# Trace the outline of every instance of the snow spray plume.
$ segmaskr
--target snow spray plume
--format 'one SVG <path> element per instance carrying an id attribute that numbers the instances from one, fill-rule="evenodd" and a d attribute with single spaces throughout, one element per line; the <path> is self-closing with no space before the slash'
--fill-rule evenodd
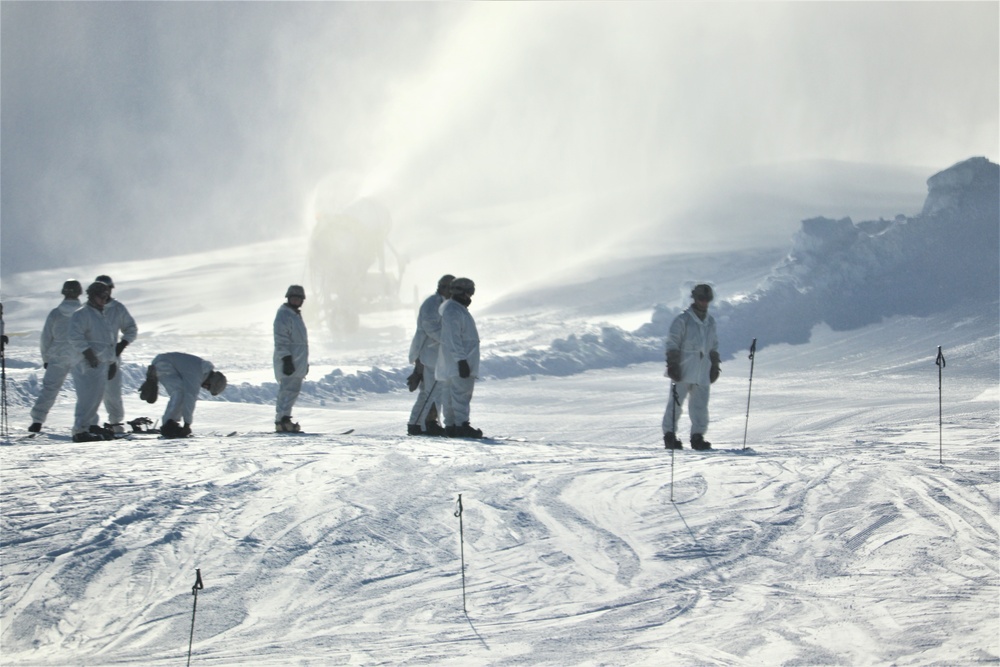
<path id="1" fill-rule="evenodd" d="M 199 567 L 199 569 L 196 569 L 196 581 L 192 588 L 192 593 L 194 597 L 191 627 L 189 639 L 189 647 L 187 665 L 190 667 L 193 642 L 193 638 L 195 622 L 195 616 L 196 612 L 198 591 L 204 588 Z"/>
<path id="2" fill-rule="evenodd" d="M 748 396 L 743 447 L 744 451 L 746 448 L 747 433 L 750 408 L 750 400 L 752 389 L 752 382 L 757 339 L 754 338 L 751 344 L 748 358 L 751 362 L 749 378 Z"/>
<path id="3" fill-rule="evenodd" d="M 937 347 L 937 357 L 935 362 L 939 370 L 939 458 L 939 463 L 943 463 L 943 427 L 942 396 L 942 372 L 946 365 L 945 357 L 943 355 L 941 346 Z"/>
<path id="4" fill-rule="evenodd" d="M 453 515 L 459 519 L 460 529 L 461 568 L 463 599 L 463 610 L 467 615 L 466 600 L 465 571 L 464 556 L 464 530 L 462 517 L 463 509 L 462 505 L 461 494 L 458 495 L 456 509 Z"/>

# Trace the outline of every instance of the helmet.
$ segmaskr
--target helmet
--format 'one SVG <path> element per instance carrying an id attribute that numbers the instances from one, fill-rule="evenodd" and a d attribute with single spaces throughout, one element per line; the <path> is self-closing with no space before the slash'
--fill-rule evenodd
<path id="1" fill-rule="evenodd" d="M 79 297 L 82 294 L 83 290 L 81 283 L 77 280 L 66 280 L 63 285 L 61 292 L 66 298 L 75 299 Z"/>
<path id="2" fill-rule="evenodd" d="M 455 278 L 450 285 L 450 293 L 452 297 L 460 294 L 464 294 L 470 296 L 474 295 L 475 291 L 475 284 L 471 279 L 465 278 Z"/>
<path id="3" fill-rule="evenodd" d="M 227 385 L 227 380 L 225 375 L 218 371 L 213 370 L 209 372 L 206 381 L 209 386 L 209 391 L 213 396 L 217 396 L 224 391 Z"/>
<path id="4" fill-rule="evenodd" d="M 299 297 L 305 300 L 306 296 L 305 291 L 303 287 L 299 285 L 292 285 L 288 287 L 284 298 Z"/>
<path id="5" fill-rule="evenodd" d="M 101 294 L 110 295 L 110 287 L 104 282 L 95 281 L 89 285 L 86 291 L 88 298 L 92 298 L 96 295 Z"/>
<path id="6" fill-rule="evenodd" d="M 456 278 L 450 274 L 446 274 L 440 278 L 438 282 L 438 290 L 445 290 L 449 288 L 451 284 Z"/>
<path id="7" fill-rule="evenodd" d="M 114 288 L 115 286 L 110 276 L 101 274 L 95 278 L 95 282 L 100 282 L 106 284 L 110 288 Z"/>
<path id="8" fill-rule="evenodd" d="M 714 299 L 714 295 L 712 287 L 707 284 L 698 284 L 692 289 L 691 296 L 693 300 L 702 300 L 710 302 Z"/>

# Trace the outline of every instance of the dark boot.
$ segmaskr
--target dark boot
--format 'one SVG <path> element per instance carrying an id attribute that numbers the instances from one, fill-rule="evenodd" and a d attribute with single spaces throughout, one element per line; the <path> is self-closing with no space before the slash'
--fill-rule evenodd
<path id="1" fill-rule="evenodd" d="M 163 438 L 173 439 L 186 437 L 182 426 L 176 420 L 167 420 L 161 427 L 161 434 Z"/>
<path id="2" fill-rule="evenodd" d="M 73 435 L 73 441 L 78 443 L 85 442 L 103 441 L 105 439 L 103 437 L 97 434 L 89 432 L 81 432 Z"/>
<path id="3" fill-rule="evenodd" d="M 702 434 L 691 434 L 691 445 L 692 449 L 699 450 L 707 450 L 711 449 L 711 443 L 705 440 Z"/>
<path id="4" fill-rule="evenodd" d="M 275 422 L 276 432 L 301 432 L 301 428 L 299 424 L 292 421 L 291 416 L 283 416 L 279 422 Z"/>
<path id="5" fill-rule="evenodd" d="M 102 440 L 110 440 L 114 439 L 114 433 L 111 429 L 104 428 L 98 425 L 94 424 L 89 427 L 89 431 L 91 434 L 99 436 Z"/>
<path id="6" fill-rule="evenodd" d="M 419 425 L 420 424 L 407 424 L 407 432 L 409 436 L 416 436 L 423 435 L 424 433 Z"/>
<path id="7" fill-rule="evenodd" d="M 665 433 L 663 437 L 664 441 L 665 449 L 683 449 L 682 442 L 677 439 L 674 433 L 670 432 L 671 433 Z"/>
<path id="8" fill-rule="evenodd" d="M 447 430 L 435 421 L 431 422 L 427 422 L 425 426 L 425 431 L 426 435 L 438 437 L 442 437 L 447 435 Z"/>
<path id="9" fill-rule="evenodd" d="M 36 433 L 40 432 L 42 428 L 42 423 L 38 422 L 33 422 L 27 429 L 29 432 Z"/>
<path id="10" fill-rule="evenodd" d="M 459 438 L 482 438 L 483 436 L 482 431 L 471 426 L 469 422 L 465 422 L 459 426 L 450 426 L 446 428 L 448 437 Z"/>

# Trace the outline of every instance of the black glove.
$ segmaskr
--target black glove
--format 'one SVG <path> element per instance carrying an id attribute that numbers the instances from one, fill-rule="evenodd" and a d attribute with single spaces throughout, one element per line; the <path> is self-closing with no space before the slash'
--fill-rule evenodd
<path id="1" fill-rule="evenodd" d="M 117 363 L 113 363 L 109 366 L 107 376 L 109 381 L 114 378 L 117 372 Z"/>
<path id="2" fill-rule="evenodd" d="M 666 355 L 667 367 L 667 375 L 673 382 L 680 382 L 682 378 L 681 359 L 681 355 L 679 350 L 669 350 Z"/>
<path id="3" fill-rule="evenodd" d="M 92 368 L 96 368 L 99 364 L 98 358 L 92 349 L 89 348 L 83 351 L 83 355 L 88 364 Z"/>
<path id="4" fill-rule="evenodd" d="M 407 387 L 410 392 L 416 391 L 423 379 L 423 364 L 418 360 L 415 365 L 413 372 L 407 377 Z"/>
<path id="5" fill-rule="evenodd" d="M 43 365 L 43 369 L 47 369 L 48 367 L 48 362 L 44 362 Z"/>
<path id="6" fill-rule="evenodd" d="M 459 376 L 462 378 L 468 378 L 471 374 L 471 370 L 467 360 L 462 360 L 458 361 Z"/>
<path id="7" fill-rule="evenodd" d="M 718 378 L 721 372 L 720 357 L 716 351 L 712 351 L 710 354 L 711 363 L 710 374 L 710 383 L 714 383 Z"/>
<path id="8" fill-rule="evenodd" d="M 3 335 L 1 336 L 0 337 L 0 347 L 4 347 L 9 343 L 9 339 L 7 335 Z"/>
<path id="9" fill-rule="evenodd" d="M 128 346 L 129 342 L 123 339 L 117 343 L 115 348 L 116 356 L 121 356 L 123 350 Z"/>
<path id="10" fill-rule="evenodd" d="M 282 358 L 283 364 L 283 373 L 286 375 L 292 375 L 295 371 L 295 367 L 291 355 L 288 355 Z"/>

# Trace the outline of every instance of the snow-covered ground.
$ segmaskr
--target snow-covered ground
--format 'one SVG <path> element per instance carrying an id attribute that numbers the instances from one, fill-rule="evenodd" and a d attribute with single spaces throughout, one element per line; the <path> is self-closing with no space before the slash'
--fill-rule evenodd
<path id="1" fill-rule="evenodd" d="M 387 315 L 366 341 L 328 342 L 313 330 L 313 371 L 296 415 L 309 434 L 279 437 L 271 432 L 270 322 L 286 285 L 301 278 L 296 265 L 278 260 L 297 242 L 265 243 L 227 252 L 69 268 L 4 278 L 10 435 L 2 447 L 0 645 L 5 665 L 177 664 L 187 659 L 196 569 L 201 569 L 191 664 L 959 665 L 1000 662 L 1000 337 L 997 299 L 935 304 L 926 313 L 873 293 L 872 302 L 898 314 L 852 328 L 808 322 L 809 342 L 766 341 L 762 335 L 751 375 L 748 348 L 755 318 L 739 314 L 774 297 L 764 278 L 781 278 L 802 263 L 772 269 L 788 249 L 759 250 L 714 257 L 709 267 L 701 255 L 621 263 L 616 272 L 540 295 L 512 296 L 476 313 L 492 375 L 477 384 L 471 421 L 489 434 L 510 437 L 486 442 L 406 437 L 405 425 L 414 396 L 404 391 L 411 310 Z M 126 417 L 160 417 L 135 389 L 145 363 L 159 351 L 181 350 L 206 356 L 234 380 L 220 400 L 201 400 L 195 413 L 195 438 L 74 444 L 69 437 L 74 397 L 67 387 L 38 438 L 24 438 L 38 376 L 37 333 L 65 278 L 109 272 L 120 286 L 115 293 L 137 317 L 142 337 L 126 351 Z M 712 390 L 711 453 L 662 449 L 660 423 L 669 385 L 663 376 L 662 339 L 638 329 L 656 303 L 644 295 L 664 274 L 712 279 L 717 272 L 719 330 L 732 352 Z M 680 284 L 659 284 L 666 313 L 683 305 Z M 938 345 L 947 358 L 939 407 L 939 373 L 934 363 Z M 892 231 L 864 241 L 866 253 L 881 238 L 895 250 Z M 598 284 L 620 295 L 615 307 Z"/>

